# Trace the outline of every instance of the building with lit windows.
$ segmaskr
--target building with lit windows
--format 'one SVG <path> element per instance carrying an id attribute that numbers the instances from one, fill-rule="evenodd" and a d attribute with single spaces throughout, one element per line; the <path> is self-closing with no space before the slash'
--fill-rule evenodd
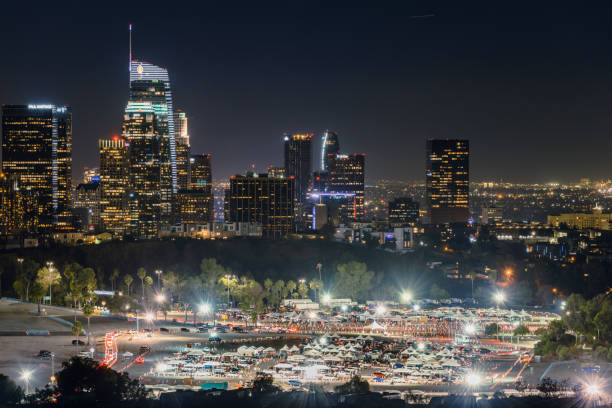
<path id="1" fill-rule="evenodd" d="M 284 167 L 274 166 L 269 166 L 268 169 L 268 175 L 269 177 L 282 178 L 286 177 L 286 171 Z"/>
<path id="2" fill-rule="evenodd" d="M 99 167 L 95 167 L 91 168 L 87 167 L 84 167 L 83 174 L 83 183 L 99 182 L 99 175 L 100 177 Z"/>
<path id="3" fill-rule="evenodd" d="M 85 231 L 99 231 L 101 226 L 100 209 L 100 201 L 101 190 L 98 182 L 91 182 L 87 183 L 80 183 L 75 189 L 73 203 L 73 211 L 80 220 L 81 229 Z"/>
<path id="4" fill-rule="evenodd" d="M 408 197 L 399 197 L 388 202 L 388 217 L 389 225 L 394 228 L 397 227 L 401 228 L 405 227 L 414 226 L 418 223 L 419 217 L 419 203 Z"/>
<path id="5" fill-rule="evenodd" d="M 431 139 L 426 142 L 426 200 L 429 219 L 430 224 L 468 223 L 469 215 L 469 140 Z"/>
<path id="6" fill-rule="evenodd" d="M 260 224 L 262 229 L 263 238 L 276 239 L 284 238 L 293 231 L 294 223 L 294 181 L 293 177 L 281 178 L 270 177 L 266 174 L 258 174 L 249 172 L 245 175 L 235 175 L 231 177 L 227 200 L 229 207 L 228 215 L 230 219 L 225 222 Z"/>
<path id="7" fill-rule="evenodd" d="M 124 116 L 122 135 L 129 145 L 128 152 L 128 193 L 129 219 L 128 234 L 135 237 L 148 239 L 157 237 L 157 233 L 163 216 L 168 210 L 166 201 L 162 190 L 167 191 L 168 184 L 162 168 L 164 144 L 167 139 L 159 135 L 158 126 L 162 121 L 157 120 L 157 112 L 151 102 L 135 102 L 129 101 Z"/>
<path id="8" fill-rule="evenodd" d="M 16 179 L 20 189 L 29 190 L 31 194 L 36 196 L 36 224 L 40 232 L 50 232 L 54 230 L 73 230 L 73 219 L 71 211 L 72 169 L 72 115 L 70 107 L 55 105 L 2 105 L 2 172 L 11 179 Z"/>
<path id="9" fill-rule="evenodd" d="M 192 155 L 190 159 L 191 174 L 189 188 L 192 189 L 202 189 L 207 191 L 212 195 L 212 181 L 211 158 L 211 154 L 202 154 L 198 155 Z"/>
<path id="10" fill-rule="evenodd" d="M 328 171 L 328 159 L 340 153 L 340 147 L 337 133 L 332 131 L 326 130 L 323 134 L 322 140 L 320 162 L 320 171 Z"/>
<path id="11" fill-rule="evenodd" d="M 177 189 L 188 189 L 190 181 L 190 139 L 188 131 L 188 119 L 185 113 L 181 110 L 176 110 L 174 113 L 175 139 L 176 164 L 177 174 Z"/>
<path id="12" fill-rule="evenodd" d="M 129 144 L 123 139 L 116 136 L 109 140 L 99 140 L 100 184 L 100 209 L 101 229 L 112 233 L 121 236 L 125 234 L 128 223 L 128 203 L 127 199 L 129 178 L 128 177 L 128 150 Z"/>
<path id="13" fill-rule="evenodd" d="M 11 236 L 15 236 L 26 233 L 35 233 L 38 227 L 37 206 L 37 194 L 34 190 L 20 189 L 17 177 L 10 177 L 5 174 L 0 172 L 0 236 L 4 237 Z"/>
<path id="14" fill-rule="evenodd" d="M 162 144 L 168 149 L 164 153 L 164 166 L 168 167 L 170 182 L 170 193 L 178 191 L 176 152 L 174 113 L 173 106 L 173 100 L 168 71 L 164 68 L 146 62 L 135 60 L 130 61 L 130 101 L 151 101 L 156 107 L 157 119 L 160 123 L 157 130 L 161 137 L 167 138 L 167 142 Z M 170 197 L 161 199 L 170 202 Z"/>
<path id="15" fill-rule="evenodd" d="M 341 211 L 341 220 L 359 221 L 363 220 L 364 214 L 365 174 L 365 154 L 354 154 L 348 155 L 338 154 L 328 159 L 328 169 L 327 192 L 350 198 Z"/>
<path id="16" fill-rule="evenodd" d="M 212 181 L 211 158 L 210 154 L 202 154 L 190 156 L 190 177 L 189 188 L 185 189 L 179 189 L 174 198 L 174 206 L 173 210 L 175 223 L 206 223 L 214 220 L 214 197 L 212 189 Z"/>
<path id="17" fill-rule="evenodd" d="M 304 214 L 303 204 L 306 202 L 306 198 L 310 175 L 312 171 L 312 140 L 313 134 L 296 134 L 290 135 L 284 134 L 284 161 L 286 177 L 294 177 L 295 187 L 295 191 L 296 215 L 300 224 Z"/>
<path id="18" fill-rule="evenodd" d="M 557 228 L 558 228 L 564 224 L 567 228 L 580 230 L 589 229 L 608 230 L 612 230 L 612 213 L 602 213 L 601 208 L 594 208 L 592 213 L 565 213 L 557 215 L 547 215 L 547 224 Z"/>
<path id="19" fill-rule="evenodd" d="M 482 208 L 481 221 L 482 224 L 494 224 L 499 223 L 503 221 L 503 208 L 496 206 L 491 206 Z"/>

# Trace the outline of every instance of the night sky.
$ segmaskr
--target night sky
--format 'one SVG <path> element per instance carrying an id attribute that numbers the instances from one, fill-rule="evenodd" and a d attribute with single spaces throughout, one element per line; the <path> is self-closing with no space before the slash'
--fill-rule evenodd
<path id="1" fill-rule="evenodd" d="M 608 178 L 612 172 L 612 47 L 610 9 L 588 8 L 582 3 L 514 2 L 402 2 L 295 2 L 155 2 L 147 1 L 95 2 L 96 7 L 81 5 L 89 2 L 3 2 L 0 8 L 0 103 L 45 103 L 69 104 L 73 110 L 73 173 L 77 179 L 83 166 L 97 165 L 97 139 L 120 133 L 122 116 L 128 93 L 128 23 L 134 24 L 134 57 L 169 68 L 175 105 L 188 113 L 193 153 L 212 153 L 215 182 L 248 169 L 253 162 L 257 171 L 282 163 L 282 132 L 314 132 L 318 139 L 325 128 L 338 131 L 343 152 L 367 153 L 366 171 L 369 182 L 382 177 L 423 181 L 426 138 L 468 138 L 471 143 L 471 180 L 499 180 L 535 182 L 574 181 L 581 177 Z"/>

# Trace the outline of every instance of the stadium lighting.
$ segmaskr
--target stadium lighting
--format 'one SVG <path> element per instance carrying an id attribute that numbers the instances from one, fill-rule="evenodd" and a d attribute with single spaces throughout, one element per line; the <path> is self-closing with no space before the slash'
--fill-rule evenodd
<path id="1" fill-rule="evenodd" d="M 476 387 L 480 385 L 482 381 L 482 380 L 481 376 L 475 373 L 469 373 L 471 374 L 467 374 L 465 378 L 465 382 L 468 386 L 472 387 Z"/>
<path id="2" fill-rule="evenodd" d="M 211 309 L 211 308 L 210 304 L 206 303 L 202 303 L 204 304 L 199 305 L 199 309 L 201 313 L 207 314 L 210 313 Z"/>
<path id="3" fill-rule="evenodd" d="M 401 294 L 401 298 L 402 302 L 407 303 L 409 303 L 412 299 L 412 294 L 409 292 L 404 292 Z"/>
<path id="4" fill-rule="evenodd" d="M 329 303 L 331 300 L 331 296 L 327 293 L 322 296 L 322 302 L 325 304 Z"/>

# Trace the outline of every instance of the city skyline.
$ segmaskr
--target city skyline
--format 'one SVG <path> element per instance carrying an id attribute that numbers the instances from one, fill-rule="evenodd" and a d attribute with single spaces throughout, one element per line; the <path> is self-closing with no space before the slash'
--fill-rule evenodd
<path id="1" fill-rule="evenodd" d="M 326 129 L 339 132 L 344 152 L 360 152 L 368 155 L 368 181 L 381 178 L 424 179 L 422 148 L 428 138 L 470 139 L 473 151 L 472 180 L 489 179 L 532 182 L 575 181 L 582 177 L 606 178 L 610 170 L 604 155 L 610 122 L 607 116 L 608 83 L 604 74 L 612 63 L 605 53 L 607 28 L 596 11 L 556 7 L 553 18 L 541 23 L 540 17 L 552 11 L 536 5 L 526 12 L 517 5 L 497 8 L 466 6 L 452 7 L 437 3 L 426 6 L 364 8 L 357 4 L 353 9 L 286 6 L 246 9 L 236 14 L 220 6 L 211 6 L 212 16 L 198 25 L 195 17 L 205 13 L 201 5 L 179 25 L 173 19 L 164 34 L 158 31 L 145 10 L 139 14 L 129 6 L 111 13 L 103 10 L 81 22 L 81 10 L 71 10 L 67 16 L 57 16 L 57 11 L 40 6 L 25 20 L 8 7 L 3 33 L 18 24 L 26 35 L 7 44 L 7 54 L 16 55 L 32 46 L 41 33 L 50 28 L 41 16 L 55 15 L 61 23 L 51 31 L 66 37 L 76 30 L 85 34 L 70 40 L 77 52 L 65 54 L 41 50 L 36 59 L 45 61 L 45 70 L 33 72 L 33 56 L 24 55 L 24 63 L 0 67 L 0 74 L 12 80 L 3 83 L 4 104 L 52 103 L 71 105 L 74 116 L 74 176 L 85 166 L 97 166 L 97 141 L 121 133 L 121 107 L 126 101 L 127 23 L 134 23 L 134 57 L 169 68 L 176 108 L 182 108 L 190 118 L 192 153 L 211 153 L 216 162 L 215 182 L 254 167 L 260 173 L 270 165 L 280 165 L 282 133 L 314 133 L 317 143 Z M 304 22 L 313 29 L 296 32 L 291 27 Z M 579 136 L 572 149 L 562 148 Z M 326 24 L 321 12 L 335 24 Z M 228 147 L 229 138 L 238 142 Z M 84 89 L 95 98 L 84 96 Z"/>

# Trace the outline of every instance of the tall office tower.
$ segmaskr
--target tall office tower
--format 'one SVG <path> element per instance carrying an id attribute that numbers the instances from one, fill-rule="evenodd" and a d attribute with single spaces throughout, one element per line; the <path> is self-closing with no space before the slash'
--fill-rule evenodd
<path id="1" fill-rule="evenodd" d="M 72 116 L 70 107 L 53 105 L 2 105 L 2 172 L 11 178 L 16 178 L 20 189 L 30 190 L 32 194 L 37 195 L 37 206 L 36 210 L 37 224 L 41 232 L 48 232 L 54 230 L 72 230 L 71 200 L 72 178 L 71 168 L 72 162 L 71 150 L 72 128 Z"/>
<path id="2" fill-rule="evenodd" d="M 176 221 L 183 222 L 210 222 L 214 220 L 214 197 L 212 187 L 211 154 L 202 155 L 194 155 L 189 159 L 191 171 L 190 180 L 188 189 L 180 189 L 175 196 L 174 202 L 175 206 L 174 212 Z"/>
<path id="3" fill-rule="evenodd" d="M 164 122 L 157 119 L 157 114 L 152 102 L 135 102 L 129 101 L 124 115 L 122 135 L 129 145 L 128 152 L 128 201 L 130 214 L 129 219 L 128 234 L 136 237 L 148 239 L 157 237 L 159 227 L 166 209 L 166 203 L 162 186 L 167 179 L 163 174 L 162 166 L 164 145 L 168 139 L 160 135 L 158 126 Z"/>
<path id="4" fill-rule="evenodd" d="M 202 154 L 200 155 L 192 155 L 190 159 L 191 174 L 190 183 L 190 189 L 203 189 L 212 194 L 212 182 L 211 159 L 211 154 Z"/>
<path id="5" fill-rule="evenodd" d="M 465 140 L 443 140 L 429 139 L 426 145 L 427 154 L 426 163 L 426 199 L 429 215 L 430 224 L 467 223 L 469 215 L 469 142 Z"/>
<path id="6" fill-rule="evenodd" d="M 297 218 L 302 218 L 302 205 L 305 204 L 310 174 L 312 170 L 312 140 L 313 134 L 298 134 L 288 135 L 284 134 L 284 157 L 286 174 L 287 178 L 293 176 L 295 180 L 295 189 L 294 191 L 296 204 Z"/>
<path id="7" fill-rule="evenodd" d="M 329 166 L 327 190 L 332 193 L 339 194 L 346 194 L 353 197 L 352 202 L 349 202 L 349 206 L 341 218 L 346 218 L 353 221 L 361 221 L 364 216 L 365 169 L 365 155 L 361 154 L 343 155 L 339 154 L 334 157 L 330 157 L 328 162 Z"/>
<path id="8" fill-rule="evenodd" d="M 332 131 L 326 130 L 323 134 L 322 141 L 320 163 L 320 171 L 328 171 L 328 159 L 337 155 L 340 151 L 340 147 L 338 139 L 338 134 Z"/>
<path id="9" fill-rule="evenodd" d="M 188 189 L 190 181 L 190 138 L 188 132 L 188 120 L 186 114 L 181 110 L 176 110 L 174 113 L 175 139 L 176 160 L 177 176 L 177 189 Z"/>
<path id="10" fill-rule="evenodd" d="M 84 167 L 83 176 L 83 183 L 99 182 L 99 178 L 100 174 L 99 169 L 98 167 L 94 167 L 90 168 L 88 167 Z"/>
<path id="11" fill-rule="evenodd" d="M 229 219 L 225 222 L 246 222 L 254 224 L 261 224 L 264 238 L 279 239 L 284 237 L 293 230 L 294 216 L 294 178 L 277 178 L 271 177 L 267 174 L 257 174 L 249 172 L 245 175 L 233 175 L 230 180 L 230 187 L 227 200 L 229 205 Z"/>
<path id="12" fill-rule="evenodd" d="M 128 223 L 128 147 L 129 147 L 125 140 L 116 136 L 109 140 L 99 140 L 100 182 L 100 216 L 102 230 L 108 231 L 114 234 L 120 236 L 125 234 Z"/>
<path id="13" fill-rule="evenodd" d="M 95 181 L 94 182 L 82 183 L 77 186 L 74 193 L 73 207 L 73 211 L 80 218 L 81 224 L 81 228 L 86 231 L 100 230 L 100 198 L 101 192 L 99 182 Z"/>
<path id="14" fill-rule="evenodd" d="M 163 153 L 162 171 L 167 165 L 171 186 L 170 194 L 178 190 L 177 177 L 176 150 L 174 116 L 172 95 L 168 71 L 164 68 L 159 67 L 149 63 L 135 60 L 130 60 L 130 101 L 151 101 L 155 107 L 156 115 L 159 122 L 158 129 L 159 134 L 162 138 L 167 139 L 162 145 L 168 150 Z M 162 201 L 170 202 L 170 196 L 166 197 L 162 197 Z M 162 190 L 162 195 L 165 194 Z"/>
<path id="15" fill-rule="evenodd" d="M 399 197 L 388 202 L 388 220 L 391 227 L 405 227 L 414 226 L 418 223 L 419 215 L 419 203 L 408 197 Z"/>
<path id="16" fill-rule="evenodd" d="M 19 188 L 17 177 L 10 177 L 5 174 L 0 172 L 0 236 L 17 235 L 23 233 L 31 233 L 36 232 L 38 219 L 36 214 L 37 204 L 37 194 L 29 190 Z"/>

